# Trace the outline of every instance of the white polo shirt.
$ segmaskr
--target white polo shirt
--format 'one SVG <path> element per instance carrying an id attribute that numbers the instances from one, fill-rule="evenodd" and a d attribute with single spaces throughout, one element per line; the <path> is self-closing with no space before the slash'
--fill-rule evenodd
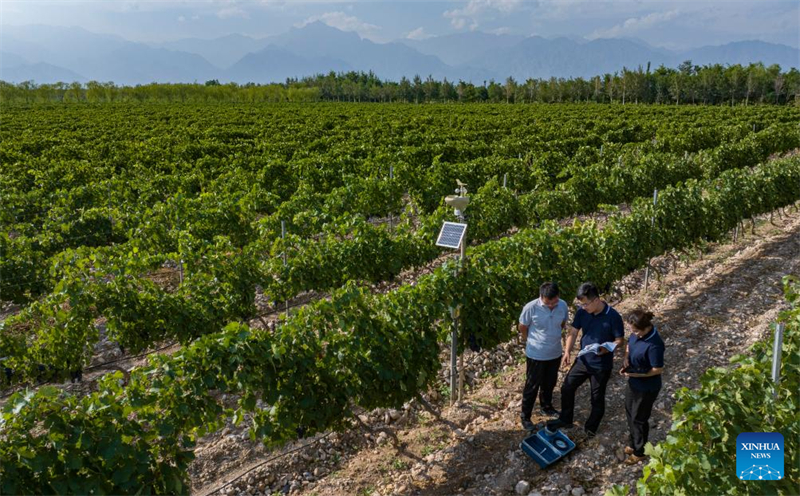
<path id="1" fill-rule="evenodd" d="M 568 320 L 568 308 L 567 303 L 560 299 L 556 307 L 552 310 L 542 303 L 541 298 L 537 298 L 524 306 L 518 322 L 528 327 L 528 334 L 526 342 L 526 357 L 536 360 L 553 360 L 562 356 L 562 325 Z"/>

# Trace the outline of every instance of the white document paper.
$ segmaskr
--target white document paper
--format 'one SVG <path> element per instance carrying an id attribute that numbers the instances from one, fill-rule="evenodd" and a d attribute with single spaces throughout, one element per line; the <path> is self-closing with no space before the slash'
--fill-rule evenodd
<path id="1" fill-rule="evenodd" d="M 617 346 L 615 342 L 606 342 L 601 344 L 596 343 L 594 344 L 588 345 L 579 352 L 578 357 L 589 353 L 593 353 L 597 354 L 600 348 L 606 348 L 609 352 L 613 352 Z"/>

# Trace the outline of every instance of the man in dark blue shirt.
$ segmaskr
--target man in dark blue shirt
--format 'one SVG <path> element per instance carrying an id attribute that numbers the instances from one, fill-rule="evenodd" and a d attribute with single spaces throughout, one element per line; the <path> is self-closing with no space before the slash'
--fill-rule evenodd
<path id="1" fill-rule="evenodd" d="M 548 422 L 547 427 L 552 430 L 564 427 L 570 427 L 573 423 L 575 392 L 588 379 L 591 384 L 591 412 L 584 425 L 587 435 L 591 437 L 596 433 L 605 411 L 605 391 L 613 366 L 613 353 L 602 347 L 596 352 L 580 353 L 563 382 L 561 390 L 561 413 L 558 419 Z M 587 282 L 579 286 L 577 298 L 581 304 L 570 327 L 561 367 L 568 367 L 571 362 L 571 354 L 578 332 L 582 331 L 581 350 L 591 345 L 612 342 L 619 348 L 624 340 L 624 324 L 620 314 L 599 297 L 599 291 L 594 284 Z"/>

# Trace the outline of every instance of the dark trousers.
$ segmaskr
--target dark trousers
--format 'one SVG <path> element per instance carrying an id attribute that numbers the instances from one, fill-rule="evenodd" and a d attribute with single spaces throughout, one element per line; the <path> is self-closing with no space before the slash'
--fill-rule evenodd
<path id="1" fill-rule="evenodd" d="M 530 419 L 536 398 L 538 393 L 541 408 L 552 408 L 552 403 L 553 391 L 556 385 L 561 357 L 550 360 L 535 360 L 527 357 L 526 378 L 526 382 L 523 390 L 522 409 L 521 416 L 526 419 Z"/>
<path id="2" fill-rule="evenodd" d="M 569 424 L 573 423 L 575 395 L 578 388 L 589 378 L 591 386 L 591 413 L 583 426 L 588 430 L 596 433 L 605 411 L 605 397 L 606 387 L 611 374 L 611 370 L 596 370 L 587 368 L 580 359 L 577 359 L 564 380 L 561 390 L 561 410 L 560 421 Z"/>
<path id="3" fill-rule="evenodd" d="M 649 426 L 649 419 L 651 415 L 653 405 L 659 393 L 659 390 L 648 392 L 639 391 L 632 388 L 629 384 L 626 390 L 625 403 L 626 413 L 630 434 L 629 446 L 633 449 L 636 456 L 644 456 L 644 445 L 648 442 Z"/>

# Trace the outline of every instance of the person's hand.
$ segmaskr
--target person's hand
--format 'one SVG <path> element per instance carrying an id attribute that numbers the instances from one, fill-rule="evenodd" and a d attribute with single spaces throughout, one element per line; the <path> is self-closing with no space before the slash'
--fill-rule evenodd
<path id="1" fill-rule="evenodd" d="M 619 371 L 619 374 L 626 377 L 629 377 L 629 375 L 625 370 L 627 366 L 623 366 Z"/>
<path id="2" fill-rule="evenodd" d="M 598 355 L 601 356 L 606 354 L 609 353 L 608 349 L 604 347 L 600 347 L 597 352 Z"/>
<path id="3" fill-rule="evenodd" d="M 564 369 L 568 369 L 571 363 L 571 359 L 570 354 L 569 352 L 566 352 L 563 357 L 561 363 L 561 368 Z"/>

